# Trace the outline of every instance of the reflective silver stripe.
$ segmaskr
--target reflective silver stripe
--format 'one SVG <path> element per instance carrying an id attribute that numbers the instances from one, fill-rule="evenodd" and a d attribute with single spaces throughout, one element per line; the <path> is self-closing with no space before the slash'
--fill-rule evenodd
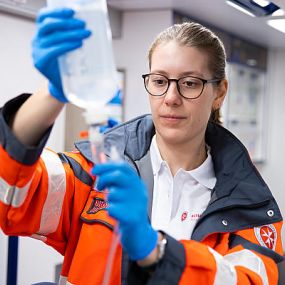
<path id="1" fill-rule="evenodd" d="M 31 237 L 32 238 L 45 242 L 47 241 L 47 237 L 43 236 L 44 235 L 32 234 Z"/>
<path id="2" fill-rule="evenodd" d="M 58 285 L 63 285 L 72 284 L 67 281 L 67 277 L 60 275 L 59 281 Z"/>
<path id="3" fill-rule="evenodd" d="M 32 178 L 24 187 L 19 187 L 13 186 L 7 183 L 4 179 L 0 178 L 0 201 L 7 205 L 11 205 L 14 207 L 20 207 L 24 202 L 28 194 L 29 189 L 32 182 Z"/>
<path id="4" fill-rule="evenodd" d="M 66 176 L 64 168 L 61 161 L 56 153 L 48 150 L 44 150 L 41 156 L 45 164 L 47 170 L 48 178 L 48 192 L 45 203 L 43 207 L 41 219 L 40 228 L 37 233 L 41 235 L 46 235 L 53 232 L 57 229 L 61 215 L 62 207 L 66 189 Z"/>
<path id="5" fill-rule="evenodd" d="M 75 285 L 67 281 L 66 284 L 67 285 Z"/>
<path id="6" fill-rule="evenodd" d="M 0 177 L 0 201 L 7 205 L 10 205 L 13 197 L 14 191 L 14 186 L 11 185 L 7 183 L 4 179 Z"/>
<path id="7" fill-rule="evenodd" d="M 213 255 L 215 259 L 216 263 L 216 273 L 214 283 L 213 285 L 219 285 L 223 284 L 230 285 L 236 285 L 237 283 L 237 274 L 235 269 L 234 266 L 221 255 L 217 252 L 211 248 L 209 246 L 209 250 Z"/>
<path id="8" fill-rule="evenodd" d="M 32 182 L 33 178 L 23 187 L 19 188 L 20 187 L 15 187 L 14 195 L 13 196 L 12 203 L 11 203 L 13 207 L 20 207 L 24 202 L 28 194 L 29 189 Z"/>
<path id="9" fill-rule="evenodd" d="M 233 265 L 236 266 L 242 266 L 254 272 L 260 276 L 263 282 L 263 285 L 268 285 L 268 279 L 265 266 L 261 258 L 257 255 L 251 251 L 246 249 L 243 249 L 243 250 L 235 252 L 232 253 L 224 256 L 225 259 Z"/>

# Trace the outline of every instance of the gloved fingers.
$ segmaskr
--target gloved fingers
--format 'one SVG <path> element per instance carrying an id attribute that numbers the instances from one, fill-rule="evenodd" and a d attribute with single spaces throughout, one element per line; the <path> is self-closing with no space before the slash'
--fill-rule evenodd
<path id="1" fill-rule="evenodd" d="M 118 123 L 118 121 L 112 118 L 108 119 L 108 127 L 111 128 L 117 125 Z"/>
<path id="2" fill-rule="evenodd" d="M 118 124 L 118 121 L 114 119 L 110 118 L 111 119 L 108 119 L 107 125 L 104 125 L 100 127 L 100 130 L 99 128 L 100 133 L 104 133 L 106 131 L 110 129 Z"/>
<path id="3" fill-rule="evenodd" d="M 136 213 L 132 213 L 131 217 L 128 212 L 129 211 L 128 207 L 125 206 L 125 204 L 122 204 L 121 207 L 118 207 L 117 203 L 113 203 L 109 202 L 108 207 L 108 214 L 112 217 L 119 221 L 121 225 L 129 225 L 127 226 L 135 225 L 140 222 L 144 221 L 143 220 L 140 214 Z"/>
<path id="4" fill-rule="evenodd" d="M 100 126 L 99 131 L 100 133 L 104 133 L 105 131 L 109 129 L 108 125 L 102 125 L 104 126 Z"/>
<path id="5" fill-rule="evenodd" d="M 102 190 L 106 188 L 115 187 L 125 188 L 130 185 L 131 182 L 129 176 L 119 170 L 109 170 L 111 171 L 107 171 L 100 175 L 97 183 L 97 188 L 98 190 Z"/>
<path id="6" fill-rule="evenodd" d="M 75 13 L 75 11 L 69 8 L 55 8 L 57 9 L 51 8 L 53 9 L 49 8 L 44 7 L 46 8 L 41 9 L 36 19 L 36 23 L 40 23 L 45 20 L 45 19 L 50 17 L 55 18 L 60 18 L 65 19 L 63 18 L 68 18 L 72 17 Z"/>
<path id="7" fill-rule="evenodd" d="M 78 19 L 74 18 L 63 19 L 51 18 L 46 18 L 43 22 L 39 23 L 37 27 L 37 31 L 36 38 L 40 38 L 46 35 L 61 31 L 73 30 L 80 29 L 84 29 L 86 24 L 83 20 Z"/>
<path id="8" fill-rule="evenodd" d="M 104 172 L 118 170 L 123 173 L 125 173 L 129 175 L 132 175 L 137 176 L 136 172 L 125 162 L 123 161 L 116 162 L 112 161 L 108 161 L 108 162 L 100 164 L 95 165 L 92 169 L 91 171 L 93 175 L 100 175 L 104 173 Z"/>
<path id="9" fill-rule="evenodd" d="M 69 42 L 74 42 L 81 41 L 84 39 L 88 38 L 91 34 L 92 33 L 88 30 L 82 29 L 76 29 L 78 30 L 67 31 L 63 33 L 61 32 L 57 32 L 44 37 L 39 42 L 39 46 L 44 48 L 47 47 L 51 47 L 58 44 L 63 43 L 65 44 Z"/>
<path id="10" fill-rule="evenodd" d="M 118 221 L 123 224 L 125 224 L 128 220 L 130 223 L 129 215 L 126 214 L 127 209 L 123 209 L 119 208 L 114 204 L 109 202 L 108 205 L 108 212 L 109 216 L 110 216 Z"/>
<path id="11" fill-rule="evenodd" d="M 115 204 L 122 202 L 126 202 L 128 197 L 128 192 L 131 190 L 128 188 L 121 188 L 114 186 L 112 186 L 108 188 L 107 195 L 107 199 L 109 203 L 117 203 Z M 127 194 L 126 192 L 127 190 Z"/>
<path id="12" fill-rule="evenodd" d="M 51 48 L 49 48 L 42 52 L 41 60 L 35 60 L 35 66 L 38 70 L 42 70 L 42 72 L 44 72 L 44 68 L 48 65 L 50 61 L 64 54 L 69 51 L 76 49 L 82 46 L 82 41 L 78 41 L 76 42 L 72 42 L 62 43 L 56 46 L 54 46 Z M 35 58 L 39 55 L 36 55 L 37 51 L 35 52 L 33 52 L 33 58 Z"/>

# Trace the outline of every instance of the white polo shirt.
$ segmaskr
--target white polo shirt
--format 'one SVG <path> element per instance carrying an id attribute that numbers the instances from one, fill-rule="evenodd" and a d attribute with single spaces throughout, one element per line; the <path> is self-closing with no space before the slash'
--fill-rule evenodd
<path id="1" fill-rule="evenodd" d="M 211 198 L 211 191 L 214 187 L 216 183 L 216 179 L 213 167 L 212 157 L 208 149 L 206 160 L 197 168 L 190 171 L 186 171 L 182 169 L 178 170 L 173 178 L 167 162 L 162 160 L 156 141 L 156 136 L 154 136 L 150 148 L 150 153 L 153 170 L 154 180 L 154 184 L 152 210 L 151 223 L 154 228 L 165 232 L 178 240 L 191 238 L 195 224 L 206 208 Z"/>

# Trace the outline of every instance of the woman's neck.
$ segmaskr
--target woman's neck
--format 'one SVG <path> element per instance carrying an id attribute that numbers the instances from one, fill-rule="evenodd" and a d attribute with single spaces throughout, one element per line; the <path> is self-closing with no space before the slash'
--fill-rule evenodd
<path id="1" fill-rule="evenodd" d="M 183 145 L 173 144 L 168 144 L 158 136 L 156 136 L 157 145 L 161 155 L 162 159 L 167 162 L 173 176 L 175 175 L 177 171 L 181 168 L 188 171 L 194 169 L 198 167 L 206 160 L 207 156 L 206 145 L 204 139 L 197 141 L 192 141 L 188 143 Z"/>

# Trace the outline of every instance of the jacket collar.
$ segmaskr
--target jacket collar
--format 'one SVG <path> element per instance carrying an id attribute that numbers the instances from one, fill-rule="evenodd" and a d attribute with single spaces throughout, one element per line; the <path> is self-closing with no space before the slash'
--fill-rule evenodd
<path id="1" fill-rule="evenodd" d="M 261 199 L 271 197 L 270 191 L 252 163 L 247 151 L 243 145 L 231 132 L 219 125 L 209 122 L 206 132 L 206 143 L 211 147 L 211 151 L 217 182 L 215 188 L 215 200 L 231 195 L 231 199 L 235 197 L 240 200 L 246 199 L 249 203 Z M 115 144 L 121 157 L 126 157 L 134 162 L 142 159 L 147 153 L 150 147 L 151 141 L 155 131 L 151 115 L 143 115 L 113 128 L 105 133 L 105 147 L 107 155 L 112 144 Z M 89 142 L 85 141 L 74 144 L 87 159 L 91 161 L 91 155 Z M 238 194 L 235 193 L 238 188 Z"/>

